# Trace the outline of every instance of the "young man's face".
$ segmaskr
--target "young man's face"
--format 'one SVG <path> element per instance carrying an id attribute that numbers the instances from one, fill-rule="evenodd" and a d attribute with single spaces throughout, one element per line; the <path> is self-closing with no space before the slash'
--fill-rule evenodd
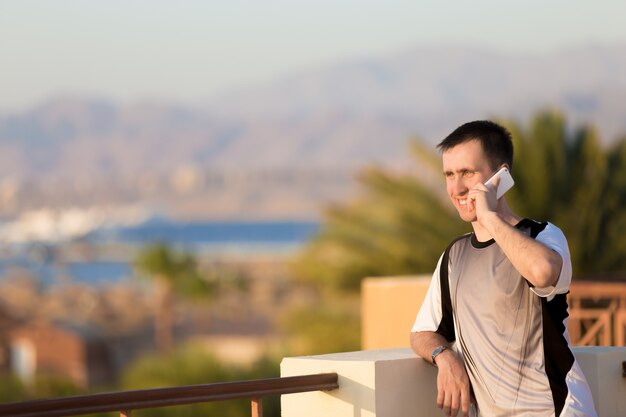
<path id="1" fill-rule="evenodd" d="M 479 182 L 483 183 L 494 173 L 483 151 L 482 146 L 477 140 L 471 140 L 460 144 L 446 151 L 442 154 L 444 174 L 446 179 L 446 186 L 447 192 L 453 204 L 457 210 L 462 220 L 468 222 L 472 222 L 476 221 L 476 215 L 474 207 L 467 199 L 469 191 Z"/>

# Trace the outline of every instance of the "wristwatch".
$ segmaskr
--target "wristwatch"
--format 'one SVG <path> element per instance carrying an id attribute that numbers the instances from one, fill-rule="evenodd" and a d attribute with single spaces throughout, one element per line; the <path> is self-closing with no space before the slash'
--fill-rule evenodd
<path id="1" fill-rule="evenodd" d="M 431 360 L 432 364 L 436 367 L 437 365 L 435 360 L 437 356 L 443 352 L 444 351 L 448 349 L 448 347 L 444 345 L 439 345 L 441 346 L 436 347 L 432 353 L 431 356 Z"/>

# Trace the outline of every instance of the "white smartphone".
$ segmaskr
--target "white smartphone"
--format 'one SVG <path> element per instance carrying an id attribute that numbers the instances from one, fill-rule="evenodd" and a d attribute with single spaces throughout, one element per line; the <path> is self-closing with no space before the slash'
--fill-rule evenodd
<path id="1" fill-rule="evenodd" d="M 496 194 L 496 198 L 499 199 L 514 185 L 514 181 L 509 171 L 505 166 L 499 170 L 491 177 L 484 184 L 489 188 L 493 188 L 493 180 L 496 178 L 500 178 L 500 180 Z"/>

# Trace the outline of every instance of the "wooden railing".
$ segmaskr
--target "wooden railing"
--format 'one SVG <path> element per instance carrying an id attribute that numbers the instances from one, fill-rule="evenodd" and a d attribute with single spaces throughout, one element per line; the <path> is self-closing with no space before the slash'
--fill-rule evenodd
<path id="1" fill-rule="evenodd" d="M 250 399 L 252 403 L 252 417 L 262 417 L 262 398 L 268 396 L 314 391 L 326 391 L 338 388 L 338 377 L 336 373 L 320 374 L 209 384 L 105 393 L 11 403 L 0 404 L 0 416 L 23 417 L 50 417 L 73 416 L 104 412 L 119 412 L 121 417 L 131 417 L 132 410 L 236 399 Z"/>
<path id="2" fill-rule="evenodd" d="M 626 283 L 608 282 L 583 282 L 573 282 L 570 287 L 570 293 L 568 297 L 569 309 L 569 332 L 572 344 L 582 346 L 626 346 Z"/>

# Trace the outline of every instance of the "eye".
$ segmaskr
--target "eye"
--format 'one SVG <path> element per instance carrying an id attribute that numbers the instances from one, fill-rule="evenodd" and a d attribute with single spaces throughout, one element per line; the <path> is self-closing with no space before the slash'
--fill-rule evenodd
<path id="1" fill-rule="evenodd" d="M 463 170 L 462 172 L 462 176 L 465 178 L 469 178 L 473 176 L 475 172 L 476 171 L 470 170 Z"/>

